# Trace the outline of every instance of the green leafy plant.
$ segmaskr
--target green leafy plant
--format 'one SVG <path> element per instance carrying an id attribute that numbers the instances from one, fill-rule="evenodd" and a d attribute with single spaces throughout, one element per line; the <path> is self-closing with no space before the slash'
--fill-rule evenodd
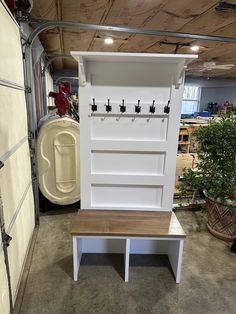
<path id="1" fill-rule="evenodd" d="M 220 118 L 211 120 L 208 125 L 199 127 L 193 134 L 193 136 L 197 142 L 197 150 L 199 162 L 197 170 L 185 169 L 183 175 L 183 179 L 179 186 L 179 190 L 181 191 L 182 195 L 186 194 L 189 190 L 195 191 L 201 189 L 205 191 L 209 197 L 215 199 L 219 198 L 223 200 L 231 198 L 235 198 L 236 194 L 236 120 L 226 116 L 221 116 Z"/>

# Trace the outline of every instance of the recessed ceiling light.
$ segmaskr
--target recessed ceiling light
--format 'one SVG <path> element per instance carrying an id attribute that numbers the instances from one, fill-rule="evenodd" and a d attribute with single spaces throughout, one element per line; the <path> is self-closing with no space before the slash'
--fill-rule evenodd
<path id="1" fill-rule="evenodd" d="M 104 43 L 108 45 L 110 45 L 114 43 L 114 42 L 113 38 L 109 37 L 108 37 L 104 39 Z"/>
<path id="2" fill-rule="evenodd" d="M 195 52 L 199 51 L 200 47 L 198 45 L 194 45 L 189 48 L 194 52 Z"/>

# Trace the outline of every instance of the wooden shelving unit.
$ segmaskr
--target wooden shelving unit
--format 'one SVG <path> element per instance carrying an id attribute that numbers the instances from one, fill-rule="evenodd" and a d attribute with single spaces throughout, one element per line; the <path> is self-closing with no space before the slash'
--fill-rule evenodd
<path id="1" fill-rule="evenodd" d="M 190 147 L 190 137 L 188 129 L 186 126 L 180 126 L 179 134 L 178 147 L 178 152 L 181 153 L 189 153 Z"/>

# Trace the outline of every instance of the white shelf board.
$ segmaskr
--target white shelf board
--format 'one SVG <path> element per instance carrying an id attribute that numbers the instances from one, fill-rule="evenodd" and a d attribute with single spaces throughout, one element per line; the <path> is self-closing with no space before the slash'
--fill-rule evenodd
<path id="1" fill-rule="evenodd" d="M 183 82 L 184 74 L 184 70 L 188 63 L 199 57 L 196 55 L 190 54 L 164 54 L 142 53 L 131 53 L 109 52 L 98 52 L 76 51 L 71 51 L 71 55 L 78 61 L 79 69 L 79 82 L 80 86 L 85 86 L 87 81 L 92 78 L 87 77 L 87 62 L 90 63 L 96 62 L 101 64 L 105 62 L 102 68 L 106 65 L 104 72 L 106 72 L 105 81 L 101 85 L 106 84 L 117 77 L 112 74 L 120 71 L 124 74 L 123 81 L 124 85 L 128 86 L 131 81 L 130 76 L 130 71 L 136 73 L 133 73 L 135 77 L 139 76 L 139 71 L 143 72 L 146 67 L 146 76 L 149 72 L 151 81 L 155 81 L 158 77 L 158 72 L 162 72 L 161 79 L 157 83 L 160 87 L 160 82 L 165 82 L 169 85 L 174 84 L 178 88 Z M 120 81 L 115 80 L 112 85 L 119 85 Z M 131 85 L 140 85 L 140 81 L 138 78 L 138 82 Z M 98 65 L 97 71 L 101 74 L 101 70 Z M 137 73 L 136 63 L 139 65 L 139 69 Z M 94 84 L 98 85 L 96 78 Z M 122 73 L 116 73 L 119 77 Z M 150 82 L 146 85 L 152 86 Z M 114 65 L 119 64 L 118 68 Z M 102 82 L 100 75 L 99 81 Z M 129 66 L 125 67 L 127 62 Z M 118 69 L 121 65 L 122 69 Z M 169 79 L 171 75 L 172 79 Z M 141 79 L 143 85 L 143 80 Z"/>
<path id="2" fill-rule="evenodd" d="M 79 62 L 79 57 L 83 57 L 83 61 L 104 61 L 109 62 L 107 61 L 118 62 L 136 62 L 161 63 L 178 63 L 184 60 L 186 64 L 198 58 L 198 56 L 193 54 L 166 54 L 144 53 L 133 53 L 111 52 L 99 52 L 77 51 L 71 51 L 71 55 Z"/>

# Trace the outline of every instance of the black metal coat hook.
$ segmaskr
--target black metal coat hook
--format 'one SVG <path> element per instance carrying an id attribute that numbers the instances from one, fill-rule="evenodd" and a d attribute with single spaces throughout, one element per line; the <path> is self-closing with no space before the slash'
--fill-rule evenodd
<path id="1" fill-rule="evenodd" d="M 120 105 L 120 112 L 124 113 L 125 111 L 126 113 L 126 106 L 124 104 L 124 98 L 122 101 L 122 105 Z"/>
<path id="2" fill-rule="evenodd" d="M 164 108 L 164 113 L 165 113 L 169 114 L 170 112 L 170 101 L 169 99 L 167 104 Z"/>
<path id="3" fill-rule="evenodd" d="M 138 100 L 138 104 L 136 105 L 135 106 L 135 111 L 136 113 L 140 113 L 141 111 L 140 100 Z"/>
<path id="4" fill-rule="evenodd" d="M 93 98 L 93 102 L 91 106 L 91 108 L 92 112 L 98 111 L 97 110 L 97 105 L 95 103 L 95 98 Z"/>
<path id="5" fill-rule="evenodd" d="M 153 102 L 151 106 L 150 107 L 150 113 L 154 114 L 155 112 L 155 108 L 156 110 L 155 105 L 155 100 L 153 100 Z"/>
<path id="6" fill-rule="evenodd" d="M 112 110 L 112 106 L 110 104 L 110 99 L 108 99 L 108 102 L 106 106 L 105 104 L 106 108 L 106 112 L 111 112 Z"/>

